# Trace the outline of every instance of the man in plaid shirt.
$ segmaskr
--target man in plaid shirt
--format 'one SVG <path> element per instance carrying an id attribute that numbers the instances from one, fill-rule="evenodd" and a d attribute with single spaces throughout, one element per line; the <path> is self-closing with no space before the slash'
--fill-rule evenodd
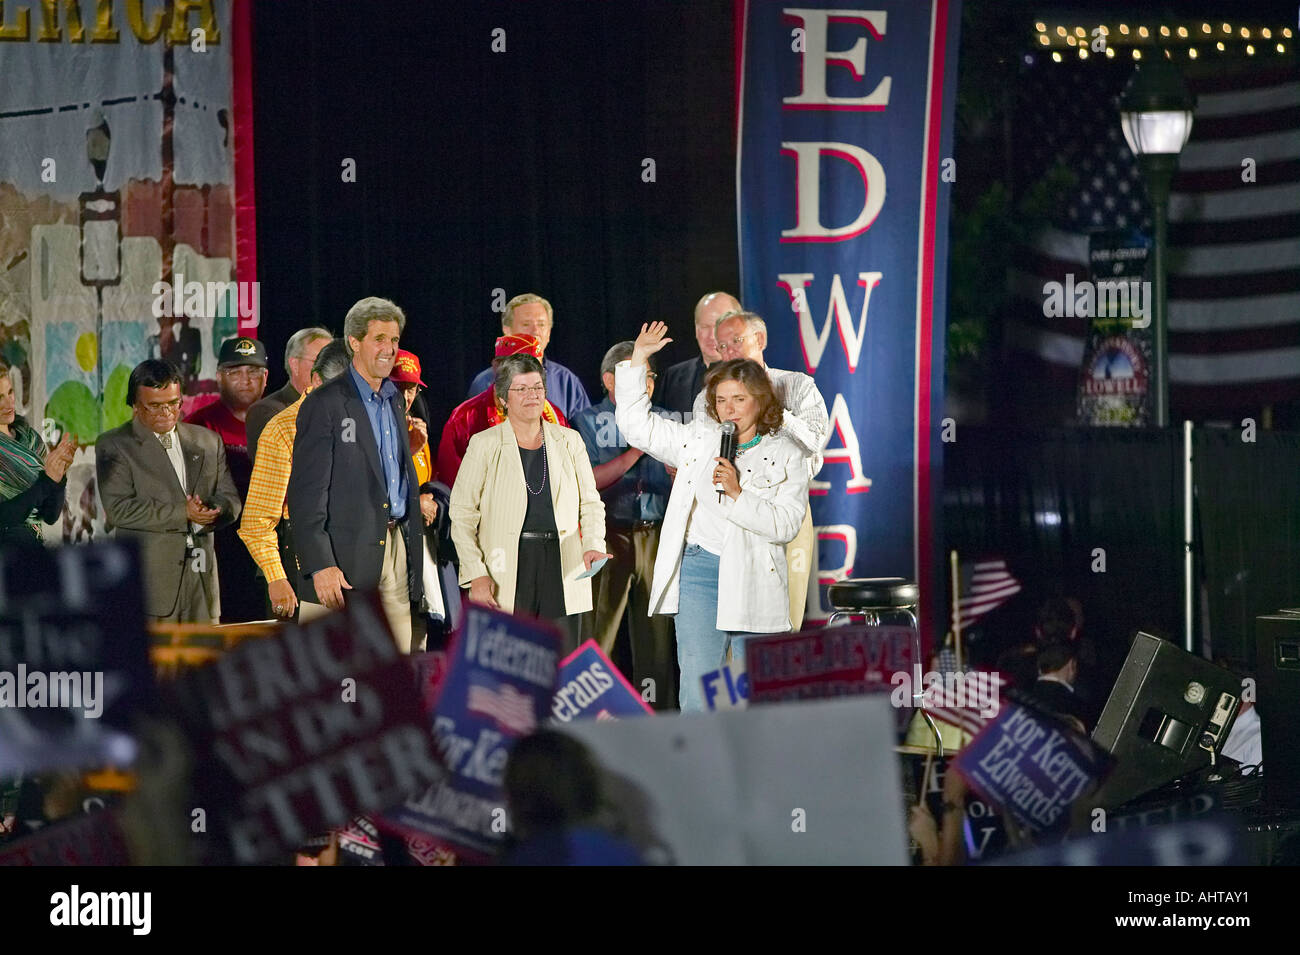
<path id="1" fill-rule="evenodd" d="M 304 394 L 269 421 L 261 433 L 242 519 L 238 532 L 268 583 L 268 594 L 273 616 L 283 619 L 293 619 L 299 603 L 295 587 L 301 580 L 292 546 L 286 502 L 298 416 L 303 401 L 312 389 L 346 372 L 351 360 L 344 342 L 335 340 L 320 349 L 312 368 L 310 386 Z M 286 571 L 286 564 L 293 567 L 292 583 Z"/>

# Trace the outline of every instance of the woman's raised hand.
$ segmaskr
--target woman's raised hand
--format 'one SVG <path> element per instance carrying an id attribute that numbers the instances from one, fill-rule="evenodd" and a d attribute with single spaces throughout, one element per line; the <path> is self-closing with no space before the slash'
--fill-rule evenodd
<path id="1" fill-rule="evenodd" d="M 634 347 L 631 359 L 631 365 L 635 367 L 645 365 L 649 356 L 654 354 L 674 340 L 669 337 L 665 337 L 668 330 L 666 323 L 658 321 L 647 324 L 643 324 L 640 333 L 634 343 Z"/>

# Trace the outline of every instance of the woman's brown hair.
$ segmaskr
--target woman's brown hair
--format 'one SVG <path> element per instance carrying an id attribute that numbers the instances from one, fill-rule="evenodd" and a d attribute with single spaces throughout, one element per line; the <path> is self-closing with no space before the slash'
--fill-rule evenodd
<path id="1" fill-rule="evenodd" d="M 716 393 L 718 385 L 724 381 L 733 380 L 739 382 L 758 403 L 757 433 L 763 435 L 775 433 L 781 427 L 783 420 L 783 409 L 775 394 L 765 368 L 757 362 L 747 359 L 733 359 L 713 365 L 707 373 L 705 381 L 707 414 L 715 421 L 720 421 L 716 408 Z"/>

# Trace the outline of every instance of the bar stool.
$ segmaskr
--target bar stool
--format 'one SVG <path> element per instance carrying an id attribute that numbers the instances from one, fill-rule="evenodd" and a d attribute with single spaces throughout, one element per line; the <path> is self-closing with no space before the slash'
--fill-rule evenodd
<path id="1" fill-rule="evenodd" d="M 827 622 L 827 627 L 834 626 L 837 619 L 843 617 L 864 616 L 868 625 L 879 626 L 890 614 L 906 616 L 913 635 L 914 660 L 923 666 L 916 609 L 919 603 L 919 587 L 915 582 L 898 577 L 848 579 L 829 584 L 828 596 L 834 611 Z M 918 683 L 913 686 L 913 704 L 919 711 L 935 738 L 937 755 L 942 759 L 944 751 L 942 737 L 933 719 L 925 709 L 923 699 L 923 687 Z"/>

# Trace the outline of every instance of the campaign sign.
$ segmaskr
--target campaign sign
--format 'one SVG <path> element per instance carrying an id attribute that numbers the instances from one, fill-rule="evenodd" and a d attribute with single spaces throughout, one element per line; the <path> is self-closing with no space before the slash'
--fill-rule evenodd
<path id="1" fill-rule="evenodd" d="M 1093 791 L 1111 767 L 1111 756 L 1090 741 L 1046 714 L 1027 705 L 1005 701 L 997 718 L 963 748 L 952 764 L 982 798 L 1036 833 L 1064 831 L 1069 825 L 1070 807 L 1080 798 Z"/>
<path id="2" fill-rule="evenodd" d="M 745 642 L 746 666 L 751 704 L 865 693 L 875 690 L 889 690 L 893 673 L 910 672 L 913 662 L 914 633 L 910 628 L 899 626 L 850 626 L 747 638 Z"/>
<path id="3" fill-rule="evenodd" d="M 93 811 L 44 827 L 34 833 L 11 842 L 0 842 L 0 866 L 122 866 L 131 864 L 127 841 L 123 833 L 120 816 L 115 809 Z"/>
<path id="4" fill-rule="evenodd" d="M 132 541 L 107 541 L 84 546 L 44 547 L 8 547 L 0 551 L 0 777 L 59 768 L 111 764 L 126 768 L 135 759 L 136 745 L 130 734 L 138 713 L 155 707 L 156 689 L 148 654 L 138 558 Z"/>
<path id="5" fill-rule="evenodd" d="M 611 662 L 594 640 L 589 640 L 561 662 L 557 687 L 551 707 L 552 718 L 559 723 L 566 723 L 576 718 L 617 719 L 627 716 L 653 714 L 653 710 L 641 697 L 618 669 Z"/>
<path id="6" fill-rule="evenodd" d="M 470 605 L 462 628 L 448 652 L 450 666 L 433 711 L 433 729 L 441 762 L 446 771 L 421 794 L 386 812 L 381 821 L 411 834 L 427 835 L 469 859 L 485 860 L 498 852 L 509 826 L 502 787 L 506 762 L 514 740 L 531 733 L 549 717 L 556 687 L 561 642 L 559 632 L 543 621 L 522 618 L 477 605 Z"/>
<path id="7" fill-rule="evenodd" d="M 705 672 L 701 677 L 701 689 L 707 711 L 716 711 L 747 708 L 749 700 L 749 680 L 742 661 L 738 665 L 733 659 L 716 670 Z"/>
<path id="8" fill-rule="evenodd" d="M 219 859 L 251 864 L 271 860 L 326 829 L 342 825 L 357 814 L 382 809 L 424 789 L 440 772 L 409 664 L 392 637 L 377 601 L 353 596 L 342 610 L 301 627 L 289 625 L 279 635 L 246 641 L 207 666 L 186 671 L 167 687 L 171 703 L 195 747 L 195 806 L 205 811 L 209 851 Z"/>

